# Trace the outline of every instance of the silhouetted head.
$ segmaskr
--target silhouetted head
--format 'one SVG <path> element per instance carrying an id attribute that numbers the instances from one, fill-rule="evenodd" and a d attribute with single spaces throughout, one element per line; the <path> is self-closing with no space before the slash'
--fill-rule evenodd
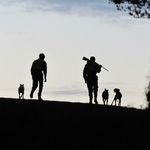
<path id="1" fill-rule="evenodd" d="M 115 87 L 114 92 L 118 93 L 116 92 L 120 92 L 120 89 L 116 88 Z"/>
<path id="2" fill-rule="evenodd" d="M 45 56 L 43 53 L 40 53 L 39 56 L 40 59 L 44 60 Z"/>
<path id="3" fill-rule="evenodd" d="M 91 62 L 95 62 L 95 57 L 93 56 L 91 56 L 90 59 Z"/>
<path id="4" fill-rule="evenodd" d="M 20 84 L 19 89 L 19 90 L 24 89 L 24 84 Z"/>

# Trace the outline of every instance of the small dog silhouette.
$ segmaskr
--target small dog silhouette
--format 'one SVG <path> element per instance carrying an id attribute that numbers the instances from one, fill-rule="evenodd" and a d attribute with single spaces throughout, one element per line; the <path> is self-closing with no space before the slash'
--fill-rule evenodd
<path id="1" fill-rule="evenodd" d="M 19 99 L 24 99 L 24 92 L 25 88 L 24 90 L 24 84 L 20 84 L 19 88 L 18 89 Z"/>
<path id="2" fill-rule="evenodd" d="M 102 93 L 102 97 L 103 103 L 104 105 L 108 105 L 109 94 L 107 89 L 105 87 L 105 89 Z"/>
<path id="3" fill-rule="evenodd" d="M 118 106 L 121 106 L 121 101 L 122 95 L 120 91 L 120 89 L 116 88 L 114 90 L 115 94 L 116 93 L 111 105 L 113 105 L 113 102 L 115 102 L 115 107 L 117 104 L 117 100 L 118 102 Z"/>

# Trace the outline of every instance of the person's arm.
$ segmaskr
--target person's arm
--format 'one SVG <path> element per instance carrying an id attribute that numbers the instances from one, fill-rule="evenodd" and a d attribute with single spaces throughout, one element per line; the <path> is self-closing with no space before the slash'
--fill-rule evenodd
<path id="1" fill-rule="evenodd" d="M 97 63 L 96 64 L 96 73 L 100 73 L 101 72 L 101 68 L 102 66 Z"/>
<path id="2" fill-rule="evenodd" d="M 31 67 L 30 71 L 32 76 L 33 76 L 33 71 L 34 61 L 31 66 Z"/>
<path id="3" fill-rule="evenodd" d="M 85 84 L 87 82 L 87 78 L 86 71 L 86 65 L 83 70 L 83 77 L 85 81 Z"/>
<path id="4" fill-rule="evenodd" d="M 44 62 L 44 70 L 43 68 L 44 75 L 44 79 L 46 83 L 47 80 L 47 64 L 48 63 Z"/>

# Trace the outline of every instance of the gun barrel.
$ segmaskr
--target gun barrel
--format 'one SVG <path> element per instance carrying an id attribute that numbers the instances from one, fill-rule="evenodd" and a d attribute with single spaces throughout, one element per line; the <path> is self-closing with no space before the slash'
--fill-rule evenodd
<path id="1" fill-rule="evenodd" d="M 87 57 L 83 57 L 82 60 L 89 61 L 89 59 Z"/>
<path id="2" fill-rule="evenodd" d="M 83 57 L 82 60 L 88 61 L 90 60 L 86 57 Z M 103 69 L 105 69 L 106 71 L 110 71 L 109 70 L 105 68 L 105 67 L 101 65 Z"/>
<path id="3" fill-rule="evenodd" d="M 109 70 L 102 66 L 102 68 L 106 70 L 106 71 L 110 71 Z"/>

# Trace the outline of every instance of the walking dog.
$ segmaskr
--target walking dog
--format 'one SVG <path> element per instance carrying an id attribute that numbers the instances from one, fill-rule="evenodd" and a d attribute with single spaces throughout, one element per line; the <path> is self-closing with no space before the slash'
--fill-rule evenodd
<path id="1" fill-rule="evenodd" d="M 24 99 L 24 92 L 25 88 L 24 90 L 24 84 L 20 84 L 19 88 L 18 89 L 19 99 Z"/>
<path id="2" fill-rule="evenodd" d="M 118 106 L 121 106 L 121 101 L 122 95 L 120 91 L 120 89 L 116 88 L 114 90 L 115 94 L 116 93 L 112 102 L 111 104 L 112 106 L 114 102 L 116 107 L 117 106 L 117 102 L 118 102 Z"/>

